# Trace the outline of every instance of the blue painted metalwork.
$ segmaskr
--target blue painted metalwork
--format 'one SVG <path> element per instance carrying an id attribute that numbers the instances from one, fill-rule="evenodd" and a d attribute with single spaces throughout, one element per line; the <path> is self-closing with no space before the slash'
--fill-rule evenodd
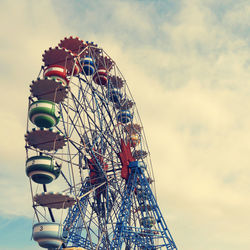
<path id="1" fill-rule="evenodd" d="M 143 170 L 144 166 L 139 161 L 130 162 L 129 168 L 132 170 L 131 171 L 127 184 L 127 187 L 124 194 L 122 199 L 122 203 L 119 214 L 118 219 L 114 233 L 113 240 L 111 244 L 110 249 L 121 249 L 125 242 L 126 246 L 135 249 L 158 249 L 164 247 L 167 249 L 177 249 L 177 248 L 168 228 L 157 203 Z M 151 229 L 151 227 L 143 226 L 134 227 L 129 225 L 129 220 L 132 212 L 132 203 L 133 195 L 135 195 L 140 206 L 149 205 L 151 211 L 144 210 L 141 214 L 142 218 L 147 218 L 146 215 L 150 212 L 156 220 L 157 225 L 157 229 Z"/>
<path id="2" fill-rule="evenodd" d="M 78 197 L 79 197 L 83 196 L 79 201 L 79 202 L 69 209 L 68 215 L 64 221 L 64 231 L 68 232 L 69 236 L 66 241 L 65 244 L 71 244 L 75 246 L 82 246 L 87 244 L 88 245 L 89 244 L 86 238 L 86 237 L 81 236 L 81 233 L 83 229 L 83 216 L 84 216 L 86 212 L 88 199 L 88 195 L 82 196 L 89 191 L 90 185 L 90 181 L 89 183 L 88 179 L 82 187 L 78 195 Z"/>

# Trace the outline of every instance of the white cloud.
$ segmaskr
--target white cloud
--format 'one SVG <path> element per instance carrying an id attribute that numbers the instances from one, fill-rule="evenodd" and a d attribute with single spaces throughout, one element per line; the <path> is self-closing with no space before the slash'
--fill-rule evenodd
<path id="1" fill-rule="evenodd" d="M 247 23 L 249 8 L 241 3 L 231 8 L 228 4 L 221 21 L 216 17 L 214 1 L 205 4 L 201 1 L 184 1 L 170 23 L 161 19 L 162 27 L 154 27 L 157 16 L 152 15 L 156 9 L 146 6 L 142 2 L 110 1 L 108 7 L 100 9 L 92 3 L 92 11 L 75 13 L 73 24 L 80 23 L 83 28 L 79 33 L 83 39 L 89 40 L 93 39 L 111 55 L 125 76 L 140 112 L 151 152 L 159 202 L 179 249 L 192 250 L 237 249 L 245 249 L 249 246 L 248 233 L 250 200 L 249 199 L 249 166 L 250 134 L 249 71 L 246 66 L 249 59 L 250 50 L 247 39 L 226 27 L 243 27 Z M 2 136 L 5 145 L 0 151 L 1 156 L 6 160 L 15 152 L 16 159 L 9 159 L 13 167 L 11 178 L 16 179 L 14 172 L 20 173 L 25 167 L 15 166 L 18 161 L 23 163 L 22 153 L 23 127 L 26 117 L 26 100 L 29 84 L 39 70 L 43 50 L 56 43 L 71 30 L 60 21 L 57 13 L 48 0 L 38 4 L 24 5 L 14 9 L 6 0 L 4 9 L 12 12 L 16 19 L 10 19 L 9 28 L 14 31 L 7 37 L 7 26 L 3 31 L 4 37 L 3 42 L 5 47 L 1 51 L 2 62 L 7 69 L 2 78 L 1 86 L 5 94 L 1 99 L 1 117 L 5 118 L 1 125 Z M 23 202 L 20 198 L 28 184 L 28 180 L 23 187 L 19 181 L 18 190 L 13 186 L 0 200 L 7 199 L 8 193 L 13 199 L 10 203 L 13 208 Z M 138 46 L 123 38 L 129 39 L 130 32 L 135 35 L 130 40 L 137 42 L 143 40 L 148 32 L 154 38 L 150 43 L 147 39 Z M 102 12 L 104 30 L 97 30 L 95 17 Z M 22 213 L 22 208 L 10 210 L 5 203 L 1 212 Z M 7 190 L 8 180 L 1 182 L 1 190 Z M 7 12 L 2 9 L 1 16 L 8 20 Z M 127 23 L 128 34 L 122 34 L 123 28 Z M 36 14 L 28 14 L 28 8 L 32 9 Z M 108 20 L 105 14 L 111 12 L 112 16 Z M 22 181 L 27 180 L 24 173 Z M 91 21 L 95 28 L 91 29 Z M 28 209 L 25 204 L 24 210 Z"/>
<path id="2" fill-rule="evenodd" d="M 46 49 L 57 44 L 64 35 L 62 30 L 63 28 L 58 21 L 57 15 L 52 6 L 50 1 L 44 1 L 40 2 L 32 1 L 12 2 L 6 1 L 2 1 L 2 7 L 0 11 L 1 19 L 3 24 L 1 30 L 1 46 L 0 51 L 1 57 L 0 62 L 1 66 L 1 87 L 0 110 L 1 120 L 0 129 L 1 143 L 0 152 L 2 171 L 1 178 L 1 192 L 0 199 L 1 208 L 0 210 L 1 214 L 21 215 L 28 215 L 32 216 L 31 198 L 29 188 L 29 181 L 25 174 L 25 163 L 24 136 L 26 128 L 27 110 L 29 91 L 29 86 L 32 80 L 36 79 L 42 63 L 42 53 Z"/>
<path id="3" fill-rule="evenodd" d="M 247 110 L 249 110 L 249 72 L 244 65 L 249 57 L 249 48 L 246 41 L 225 30 L 223 25 L 215 24 L 210 10 L 192 4 L 184 6 L 177 17 L 176 23 L 163 25 L 163 29 L 170 42 L 167 49 L 155 47 L 125 48 L 125 53 L 118 58 L 123 64 L 121 68 L 126 72 L 126 77 L 139 108 L 147 134 L 155 172 L 159 200 L 163 207 L 171 211 L 168 221 L 175 229 L 176 240 L 182 249 L 213 249 L 216 243 L 219 249 L 233 249 L 237 246 L 242 247 L 246 246 L 249 218 L 248 214 L 249 204 L 249 182 L 247 176 L 249 176 L 249 118 Z M 194 237 L 200 237 L 199 240 L 208 243 L 203 245 L 190 241 Z M 189 223 L 187 231 L 179 218 Z M 241 235 L 237 242 L 231 240 L 235 234 Z M 230 223 L 237 224 L 233 229 Z M 175 222 L 181 228 L 176 228 Z M 178 238 L 178 233 L 183 236 Z"/>
<path id="4" fill-rule="evenodd" d="M 247 1 L 243 1 L 234 5 L 234 7 L 228 11 L 227 11 L 223 17 L 223 22 L 229 29 L 233 29 L 235 31 L 247 32 L 248 28 L 249 30 L 250 16 L 250 7 L 248 2 Z"/>
<path id="5" fill-rule="evenodd" d="M 150 15 L 148 15 L 150 11 L 150 7 L 144 5 L 137 2 L 131 2 L 115 1 L 111 1 L 110 6 L 112 8 L 113 8 L 114 21 L 118 22 L 114 25 L 118 25 L 124 28 L 124 30 L 135 31 L 139 33 L 139 35 L 149 35 L 148 32 L 151 32 L 153 27 L 152 26 L 151 19 Z M 144 15 L 146 11 L 147 15 Z"/>

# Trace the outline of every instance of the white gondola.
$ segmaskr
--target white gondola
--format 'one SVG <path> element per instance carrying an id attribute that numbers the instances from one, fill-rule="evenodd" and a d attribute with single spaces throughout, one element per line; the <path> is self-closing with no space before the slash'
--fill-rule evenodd
<path id="1" fill-rule="evenodd" d="M 54 249 L 59 249 L 65 240 L 66 240 L 67 236 L 66 232 L 63 231 L 63 225 L 53 222 L 40 222 L 42 223 L 38 223 L 33 226 L 33 239 L 38 242 L 39 246 L 43 248 Z"/>

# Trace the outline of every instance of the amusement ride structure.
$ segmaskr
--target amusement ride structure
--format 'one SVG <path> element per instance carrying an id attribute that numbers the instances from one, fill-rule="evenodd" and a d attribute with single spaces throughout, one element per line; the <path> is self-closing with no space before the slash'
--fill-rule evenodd
<path id="1" fill-rule="evenodd" d="M 177 249 L 155 198 L 152 168 L 148 148 L 139 115 L 135 103 L 124 78 L 116 64 L 106 53 L 103 49 L 91 42 L 85 42 L 76 37 L 69 37 L 62 40 L 56 47 L 47 49 L 42 56 L 44 65 L 42 66 L 37 79 L 31 82 L 29 96 L 26 140 L 26 173 L 29 179 L 34 212 L 34 220 L 32 237 L 42 248 L 75 250 L 96 249 Z"/>

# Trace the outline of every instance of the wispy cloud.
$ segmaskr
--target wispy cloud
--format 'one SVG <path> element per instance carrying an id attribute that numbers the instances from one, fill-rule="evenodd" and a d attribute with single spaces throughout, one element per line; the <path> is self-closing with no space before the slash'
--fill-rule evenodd
<path id="1" fill-rule="evenodd" d="M 28 250 L 41 249 L 36 242 L 32 242 L 31 239 L 32 230 L 31 226 L 32 220 L 25 217 L 14 217 L 8 218 L 4 217 L 0 217 L 0 224 L 1 222 L 0 231 L 1 235 L 0 242 L 0 248 L 6 250 L 11 250 L 24 249 Z"/>
<path id="2" fill-rule="evenodd" d="M 1 202 L 1 213 L 21 214 L 31 210 L 27 201 L 23 194 L 28 192 L 28 181 L 24 174 L 20 177 L 24 167 L 23 133 L 24 133 L 27 108 L 28 85 L 35 78 L 41 64 L 41 55 L 44 49 L 54 45 L 66 35 L 76 35 L 86 40 L 93 40 L 106 50 L 117 63 L 128 83 L 140 112 L 151 152 L 156 180 L 158 199 L 171 231 L 180 249 L 190 250 L 239 249 L 247 249 L 249 245 L 249 231 L 248 226 L 250 222 L 249 177 L 250 124 L 249 81 L 249 57 L 250 53 L 249 40 L 249 4 L 245 1 L 212 1 L 190 0 L 181 2 L 171 8 L 171 1 L 107 1 L 77 2 L 59 1 L 25 2 L 14 7 L 6 0 L 0 12 L 2 18 L 9 21 L 2 30 L 1 41 L 1 59 L 2 71 L 0 113 L 4 118 L 0 125 L 3 146 L 0 151 L 4 173 L 1 183 L 1 201 L 9 199 L 9 204 Z"/>

